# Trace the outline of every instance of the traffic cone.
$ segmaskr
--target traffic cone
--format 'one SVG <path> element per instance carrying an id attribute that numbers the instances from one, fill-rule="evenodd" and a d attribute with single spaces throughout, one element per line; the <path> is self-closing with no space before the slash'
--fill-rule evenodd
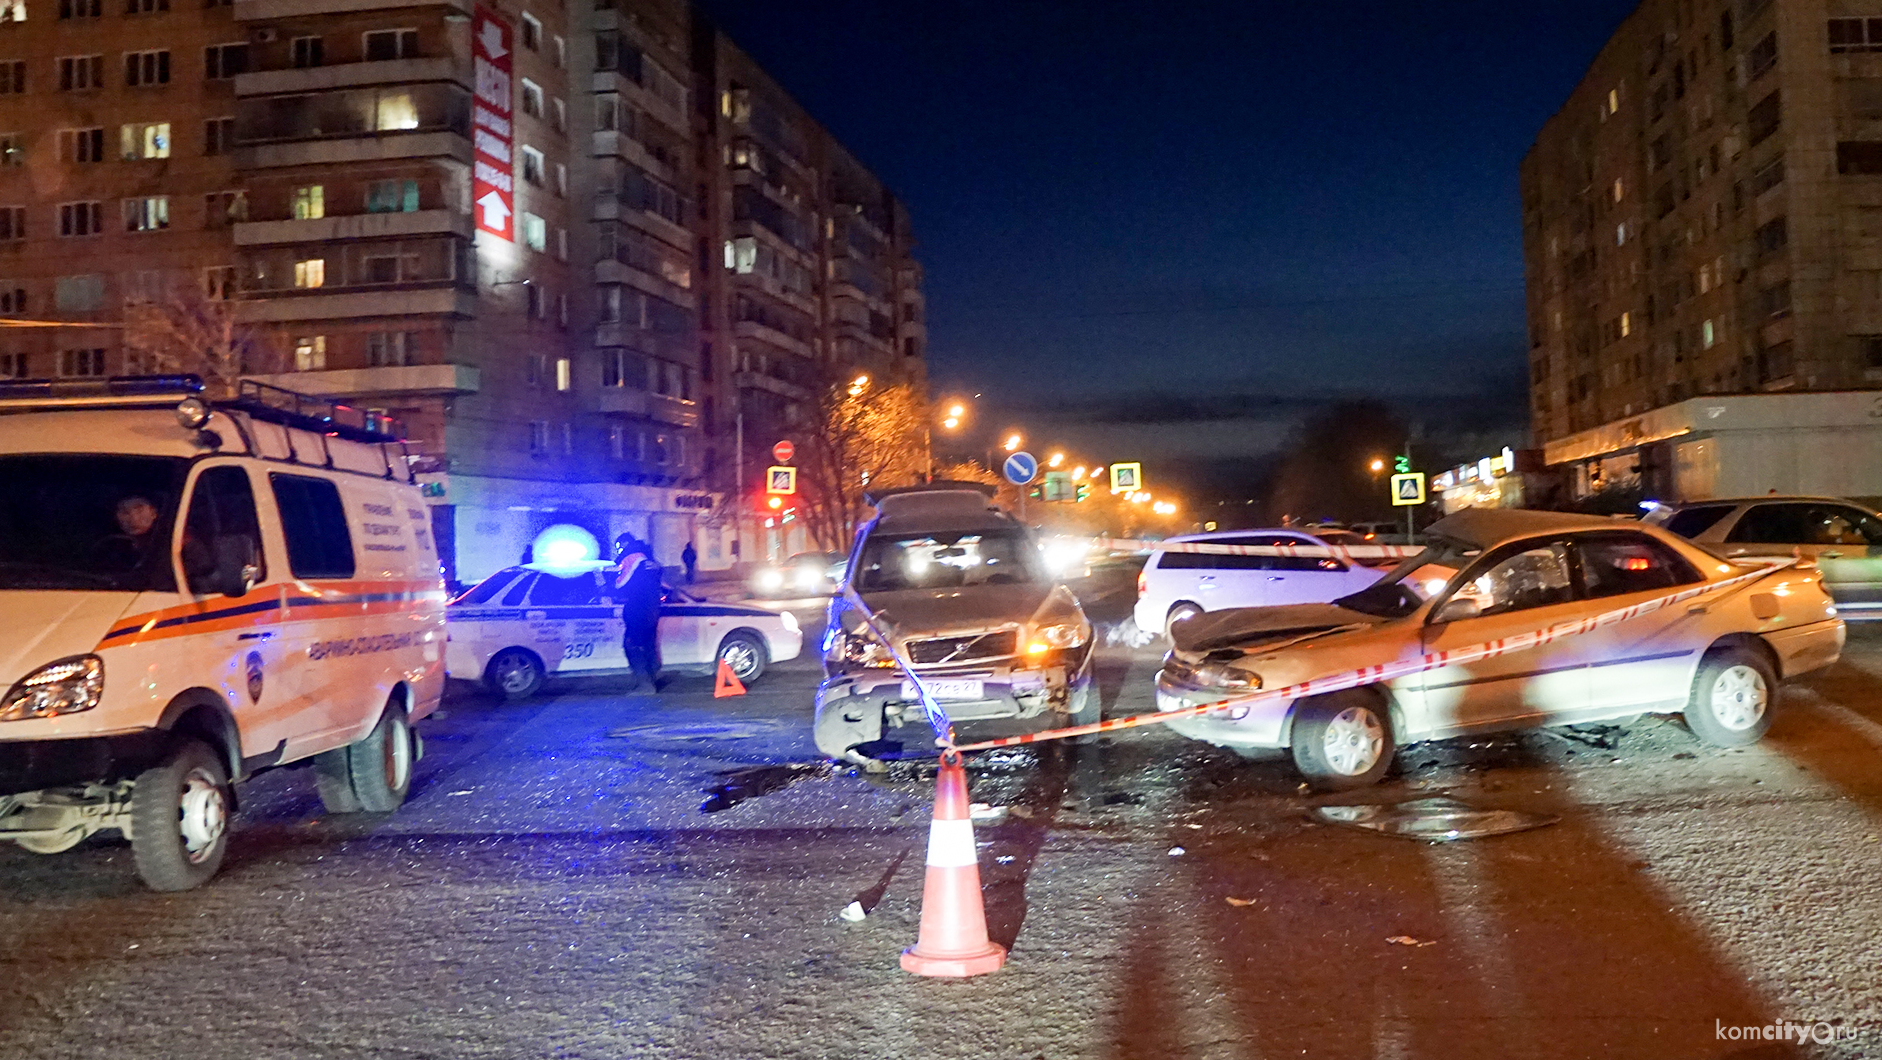
<path id="1" fill-rule="evenodd" d="M 714 698 L 722 698 L 742 695 L 746 694 L 746 688 L 722 658 L 718 663 L 714 693 Z"/>
<path id="2" fill-rule="evenodd" d="M 1004 964 L 1006 950 L 989 940 L 979 878 L 977 855 L 971 823 L 966 778 L 958 752 L 950 750 L 942 755 L 929 841 L 918 943 L 901 954 L 901 967 L 912 974 L 937 977 L 967 977 L 996 971 Z"/>

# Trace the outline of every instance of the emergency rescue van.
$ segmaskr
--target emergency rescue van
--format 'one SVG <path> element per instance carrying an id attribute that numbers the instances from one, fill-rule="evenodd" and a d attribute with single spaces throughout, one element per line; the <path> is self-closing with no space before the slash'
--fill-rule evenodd
<path id="1" fill-rule="evenodd" d="M 0 703 L 0 836 L 38 854 L 62 852 L 99 830 L 115 829 L 129 839 L 140 878 L 157 891 L 192 888 L 214 875 L 225 853 L 236 782 L 264 769 L 306 762 L 329 812 L 389 812 L 403 803 L 421 747 L 412 725 L 436 709 L 444 687 L 445 595 L 428 511 L 416 486 L 407 449 L 386 421 L 343 406 L 247 382 L 230 401 L 208 401 L 194 376 L 0 383 L 0 687 L 9 687 Z"/>

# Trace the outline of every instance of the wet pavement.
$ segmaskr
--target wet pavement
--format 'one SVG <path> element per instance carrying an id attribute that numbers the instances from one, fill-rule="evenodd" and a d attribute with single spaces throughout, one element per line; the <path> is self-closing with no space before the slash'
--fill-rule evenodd
<path id="1" fill-rule="evenodd" d="M 901 973 L 896 957 L 916 936 L 933 767 L 913 764 L 873 777 L 819 763 L 810 740 L 811 659 L 776 666 L 743 697 L 714 700 L 708 679 L 676 679 L 663 696 L 620 696 L 616 682 L 561 683 L 527 704 L 502 704 L 465 688 L 424 728 L 427 749 L 408 805 L 395 815 L 323 818 L 308 771 L 279 770 L 245 786 L 239 831 L 222 875 L 198 892 L 156 896 L 134 882 L 128 846 L 102 837 L 59 857 L 0 849 L 0 952 L 14 1000 L 0 1010 L 0 1057 L 380 1058 L 913 1057 L 1689 1057 L 1882 1056 L 1882 630 L 1862 629 L 1840 667 L 1788 687 L 1768 740 L 1733 752 L 1700 747 L 1678 722 L 1649 719 L 1627 728 L 1461 740 L 1409 748 L 1389 782 L 1359 796 L 1306 796 L 1282 759 L 1248 760 L 1150 728 L 1081 745 L 979 755 L 971 768 L 990 933 L 1012 953 L 1002 971 L 973 981 L 927 981 Z M 1438 798 L 1560 820 L 1528 831 L 1449 843 L 1421 843 L 1314 819 L 1316 806 Z M 1156 652 L 1107 646 L 1098 661 L 1107 716 L 1147 710 Z M 1780 1021 L 1830 1021 L 1849 1041 L 1805 1048 L 1745 1036 Z"/>

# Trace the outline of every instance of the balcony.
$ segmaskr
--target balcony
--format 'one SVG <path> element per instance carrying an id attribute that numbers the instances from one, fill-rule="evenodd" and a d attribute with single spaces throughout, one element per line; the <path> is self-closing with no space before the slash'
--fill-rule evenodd
<path id="1" fill-rule="evenodd" d="M 475 315 L 477 300 L 473 291 L 455 286 L 412 289 L 350 289 L 331 293 L 298 291 L 247 295 L 236 304 L 238 320 L 249 323 L 285 323 L 302 321 L 445 315 L 469 318 Z"/>
<path id="2" fill-rule="evenodd" d="M 805 388 L 773 377 L 755 372 L 735 372 L 732 379 L 737 388 L 763 390 L 792 400 L 801 401 L 810 399 L 812 393 Z"/>
<path id="3" fill-rule="evenodd" d="M 382 10 L 389 6 L 386 0 L 235 0 L 233 17 L 238 21 L 253 21 L 296 18 L 311 16 Z M 423 8 L 432 7 L 468 14 L 472 8 L 471 0 L 400 0 L 395 6 L 402 8 Z"/>
<path id="4" fill-rule="evenodd" d="M 594 93 L 617 93 L 630 100 L 643 112 L 656 119 L 686 139 L 691 140 L 691 128 L 686 116 L 679 108 L 648 91 L 637 82 L 619 72 L 611 70 L 598 70 L 593 73 L 591 86 Z"/>
<path id="5" fill-rule="evenodd" d="M 645 232 L 690 255 L 696 245 L 696 239 L 685 227 L 636 207 L 625 205 L 611 192 L 597 193 L 591 219 L 597 221 L 619 221 Z"/>
<path id="6" fill-rule="evenodd" d="M 621 284 L 676 304 L 690 310 L 697 310 L 697 300 L 692 291 L 678 286 L 655 274 L 622 263 L 613 259 L 605 259 L 595 264 L 595 281 L 604 284 Z"/>
<path id="7" fill-rule="evenodd" d="M 691 400 L 668 396 L 628 387 L 602 387 L 597 393 L 597 410 L 602 413 L 623 415 L 655 421 L 684 429 L 696 428 L 699 423 L 698 404 Z"/>
<path id="8" fill-rule="evenodd" d="M 313 219 L 245 222 L 234 225 L 234 243 L 239 246 L 306 243 L 443 234 L 471 238 L 471 216 L 446 210 L 423 210 L 410 212 L 371 213 Z"/>
<path id="9" fill-rule="evenodd" d="M 259 144 L 238 148 L 234 160 L 237 169 L 260 169 L 305 166 L 326 166 L 416 158 L 450 158 L 467 166 L 471 163 L 472 146 L 466 136 L 450 131 L 422 132 L 362 133 L 356 136 L 315 139 Z"/>
<path id="10" fill-rule="evenodd" d="M 480 370 L 470 365 L 437 364 L 296 372 L 248 377 L 263 383 L 308 394 L 326 396 L 370 397 L 382 395 L 446 395 L 476 393 L 480 390 Z"/>
<path id="11" fill-rule="evenodd" d="M 469 68 L 450 58 L 410 58 L 395 60 L 347 63 L 325 66 L 253 72 L 239 75 L 233 80 L 237 97 L 311 92 L 371 85 L 445 81 L 454 81 L 468 88 L 472 87 Z"/>
<path id="12" fill-rule="evenodd" d="M 679 180 L 672 166 L 654 157 L 641 142 L 619 131 L 596 130 L 592 135 L 592 154 L 596 157 L 620 157 L 632 163 L 669 184 L 677 184 Z"/>
<path id="13" fill-rule="evenodd" d="M 808 343 L 792 337 L 786 333 L 757 321 L 739 320 L 733 324 L 734 335 L 739 339 L 759 341 L 781 350 L 806 358 L 811 358 L 813 353 Z"/>

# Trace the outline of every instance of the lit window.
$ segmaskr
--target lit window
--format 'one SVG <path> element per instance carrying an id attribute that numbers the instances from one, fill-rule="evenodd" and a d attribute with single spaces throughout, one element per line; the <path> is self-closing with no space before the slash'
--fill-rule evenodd
<path id="1" fill-rule="evenodd" d="M 1619 87 L 1609 90 L 1607 97 L 1607 110 L 1609 114 L 1616 114 L 1618 110 L 1620 96 Z"/>
<path id="2" fill-rule="evenodd" d="M 1625 245 L 1628 235 L 1628 225 L 1624 222 L 1617 226 L 1617 245 Z"/>
<path id="3" fill-rule="evenodd" d="M 1701 332 L 1703 348 L 1709 349 L 1714 346 L 1716 339 L 1714 324 L 1710 318 L 1702 322 Z"/>
<path id="4" fill-rule="evenodd" d="M 126 160 L 162 159 L 170 157 L 171 149 L 170 123 L 145 123 L 121 126 L 121 156 Z"/>
<path id="5" fill-rule="evenodd" d="M 570 391 L 572 385 L 572 375 L 571 360 L 565 357 L 556 359 L 555 370 L 556 390 L 564 392 Z"/>
<path id="6" fill-rule="evenodd" d="M 1617 178 L 1614 182 L 1612 188 L 1612 195 L 1614 203 L 1618 203 L 1623 200 L 1625 192 L 1624 180 Z"/>
<path id="7" fill-rule="evenodd" d="M 169 201 L 167 196 L 131 198 L 123 201 L 126 231 L 137 232 L 162 230 L 169 228 Z"/>
<path id="8" fill-rule="evenodd" d="M 372 182 L 367 186 L 366 209 L 368 213 L 416 212 L 419 208 L 419 188 L 417 180 L 381 180 Z"/>
<path id="9" fill-rule="evenodd" d="M 1620 317 L 1619 327 L 1621 336 L 1628 337 L 1631 333 L 1631 313 L 1623 312 Z"/>
<path id="10" fill-rule="evenodd" d="M 324 286 L 324 258 L 297 260 L 294 266 L 294 286 L 298 288 L 318 288 Z"/>
<path id="11" fill-rule="evenodd" d="M 377 101 L 375 128 L 379 131 L 395 131 L 415 129 L 420 126 L 414 97 L 408 90 L 384 93 Z"/>
<path id="12" fill-rule="evenodd" d="M 319 219 L 324 217 L 324 185 L 314 185 L 295 188 L 292 195 L 292 217 L 298 220 Z"/>
<path id="13" fill-rule="evenodd" d="M 547 249 L 547 227 L 544 219 L 532 213 L 524 212 L 522 216 L 521 230 L 525 243 L 530 249 L 540 252 Z"/>
<path id="14" fill-rule="evenodd" d="M 324 335 L 299 337 L 295 341 L 294 352 L 295 370 L 300 371 L 323 370 L 326 366 L 326 344 Z"/>

